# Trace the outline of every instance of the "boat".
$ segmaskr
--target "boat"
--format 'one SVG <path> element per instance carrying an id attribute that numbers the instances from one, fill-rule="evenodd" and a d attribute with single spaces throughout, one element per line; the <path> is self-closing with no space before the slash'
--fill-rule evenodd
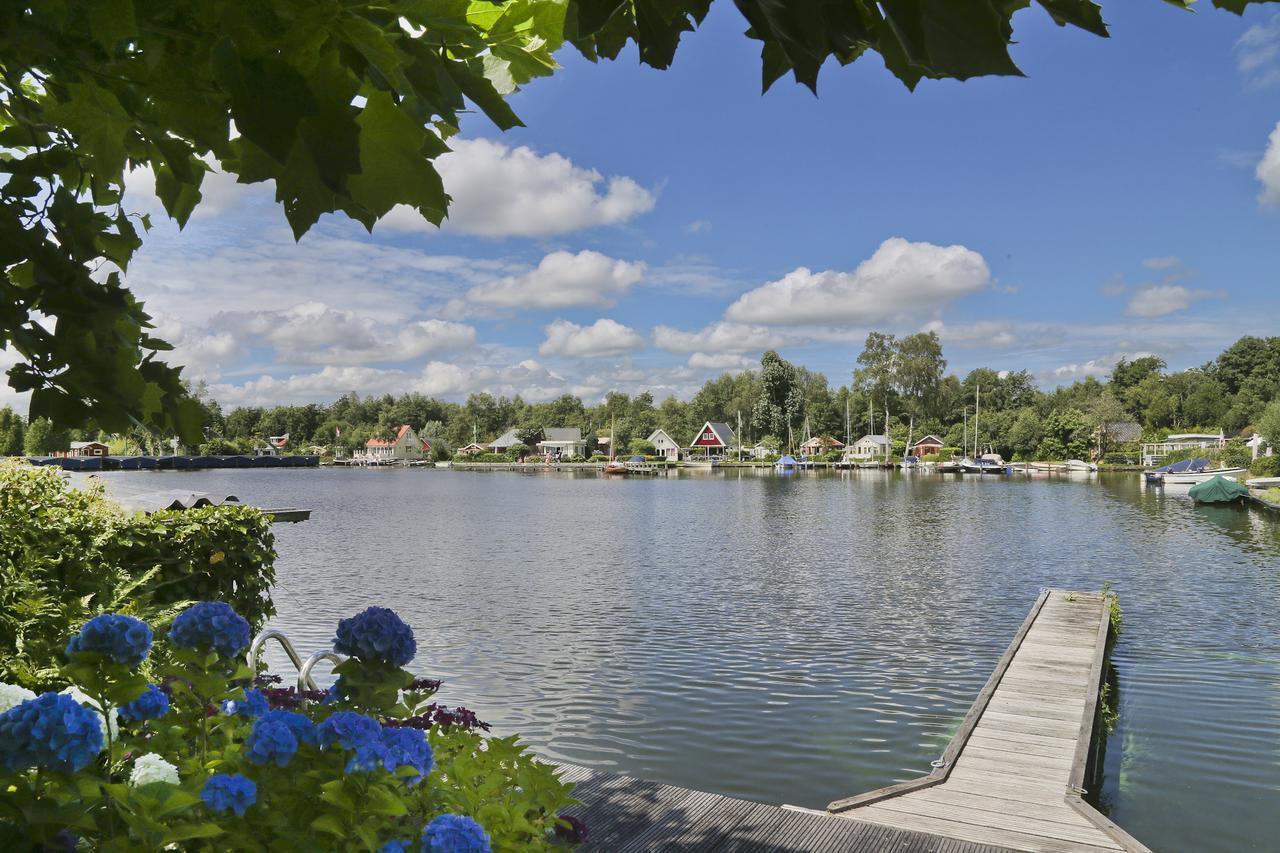
<path id="1" fill-rule="evenodd" d="M 1069 459 L 1062 464 L 1068 471 L 1089 472 L 1097 472 L 1099 467 L 1095 464 L 1076 459 Z"/>
<path id="2" fill-rule="evenodd" d="M 434 467 L 444 469 L 451 468 L 453 464 L 452 461 L 444 460 L 446 461 L 438 461 L 434 463 Z"/>
<path id="3" fill-rule="evenodd" d="M 612 460 L 603 467 L 603 473 L 607 475 L 619 475 L 624 476 L 628 474 L 629 470 L 626 464 L 617 460 Z"/>
<path id="4" fill-rule="evenodd" d="M 938 462 L 934 469 L 938 473 L 942 473 L 946 474 L 953 473 L 963 473 L 963 464 L 968 460 L 959 460 L 954 458 L 950 460 Z"/>
<path id="5" fill-rule="evenodd" d="M 1208 458 L 1192 458 L 1182 460 L 1163 466 L 1143 472 L 1144 480 L 1150 484 L 1159 484 L 1165 482 L 1165 477 L 1170 474 L 1179 475 L 1201 472 L 1208 466 L 1209 462 Z"/>
<path id="6" fill-rule="evenodd" d="M 780 470 L 794 470 L 797 466 L 797 461 L 792 455 L 784 455 L 774 463 L 774 467 Z"/>
<path id="7" fill-rule="evenodd" d="M 1280 488 L 1280 477 L 1263 477 L 1259 478 L 1252 478 L 1245 481 L 1246 485 L 1252 488 L 1263 489 Z"/>
<path id="8" fill-rule="evenodd" d="M 1202 471 L 1166 474 L 1163 479 L 1163 484 L 1198 484 L 1206 482 L 1218 477 L 1222 477 L 1228 480 L 1235 481 L 1237 477 L 1248 472 L 1245 467 L 1207 469 Z"/>
<path id="9" fill-rule="evenodd" d="M 1210 479 L 1193 486 L 1188 493 L 1191 498 L 1198 503 L 1226 503 L 1239 502 L 1249 497 L 1249 489 L 1233 479 L 1220 475 L 1216 475 Z"/>
<path id="10" fill-rule="evenodd" d="M 989 474 L 1011 474 L 1011 468 L 1002 458 L 999 454 L 989 453 L 980 456 L 975 460 L 964 460 L 961 464 L 962 470 L 966 473 Z"/>

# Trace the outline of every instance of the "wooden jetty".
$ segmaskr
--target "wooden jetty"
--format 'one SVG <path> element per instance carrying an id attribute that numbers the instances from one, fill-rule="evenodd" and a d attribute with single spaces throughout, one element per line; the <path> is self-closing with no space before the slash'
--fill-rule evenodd
<path id="1" fill-rule="evenodd" d="M 990 853 L 994 851 L 1035 851 L 1041 853 L 1120 851 L 1150 852 L 1083 799 L 1108 643 L 1112 596 L 1047 589 L 1040 595 L 941 758 L 927 776 L 830 803 L 826 812 L 760 804 L 577 767 L 566 767 L 563 778 L 579 783 L 574 795 L 583 803 L 567 813 L 582 817 L 590 833 L 588 850 L 693 850 L 896 851 L 900 853 Z"/>
<path id="2" fill-rule="evenodd" d="M 1005 853 L 1004 848 L 954 840 L 915 831 L 896 829 L 818 812 L 766 805 L 575 766 L 564 766 L 560 777 L 578 784 L 573 794 L 583 803 L 563 812 L 582 819 L 588 830 L 588 839 L 579 849 L 612 853 L 639 853 L 643 851 L 817 851 L 833 853 Z"/>
<path id="3" fill-rule="evenodd" d="M 1026 851 L 1143 851 L 1147 849 L 1082 799 L 1110 627 L 1111 596 L 1051 590 L 1042 593 L 932 773 L 924 777 L 829 804 L 828 810 L 863 821 Z"/>

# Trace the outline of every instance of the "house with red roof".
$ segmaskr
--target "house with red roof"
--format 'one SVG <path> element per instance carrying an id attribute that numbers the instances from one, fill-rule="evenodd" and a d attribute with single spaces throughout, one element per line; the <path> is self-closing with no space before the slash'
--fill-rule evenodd
<path id="1" fill-rule="evenodd" d="M 736 439 L 735 433 L 727 423 L 707 421 L 697 434 L 689 448 L 691 456 L 712 457 L 721 455 L 735 445 Z"/>
<path id="2" fill-rule="evenodd" d="M 427 440 L 419 438 L 410 425 L 405 424 L 398 428 L 395 438 L 389 440 L 377 438 L 369 439 L 362 453 L 355 454 L 354 461 L 370 464 L 384 464 L 396 462 L 418 461 L 428 459 L 431 447 Z"/>

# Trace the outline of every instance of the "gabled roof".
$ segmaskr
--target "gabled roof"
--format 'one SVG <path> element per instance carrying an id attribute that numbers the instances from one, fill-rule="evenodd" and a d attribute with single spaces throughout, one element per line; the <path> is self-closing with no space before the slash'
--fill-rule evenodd
<path id="1" fill-rule="evenodd" d="M 581 428 L 547 428 L 543 430 L 544 436 L 544 442 L 563 442 L 576 443 L 582 441 Z"/>
<path id="2" fill-rule="evenodd" d="M 678 446 L 678 444 L 664 429 L 658 428 L 653 431 L 646 440 L 651 444 L 656 445 L 659 439 L 664 439 L 672 445 Z"/>
<path id="3" fill-rule="evenodd" d="M 509 447 L 520 442 L 516 434 L 517 430 L 516 427 L 508 430 L 496 439 L 489 443 L 488 447 L 495 447 L 502 448 Z"/>
<path id="4" fill-rule="evenodd" d="M 69 445 L 70 449 L 81 449 L 92 446 L 98 446 L 105 447 L 109 446 L 103 442 L 97 441 L 71 441 Z"/>
<path id="5" fill-rule="evenodd" d="M 1141 437 L 1142 431 L 1141 425 L 1134 421 L 1114 421 L 1105 423 L 1105 428 L 1117 442 L 1129 443 L 1138 441 Z"/>
<path id="6" fill-rule="evenodd" d="M 727 448 L 733 444 L 735 440 L 735 435 L 733 430 L 728 424 L 720 422 L 712 422 L 708 421 L 698 431 L 694 439 L 695 444 L 704 435 L 708 428 L 713 432 L 720 445 Z"/>
<path id="7" fill-rule="evenodd" d="M 859 439 L 855 444 L 861 444 L 865 442 L 870 442 L 879 445 L 885 445 L 889 443 L 887 437 L 882 434 L 868 434 Z"/>
<path id="8" fill-rule="evenodd" d="M 941 438 L 933 434 L 930 434 L 925 436 L 913 443 L 912 448 L 926 444 L 942 446 L 946 443 Z"/>
<path id="9" fill-rule="evenodd" d="M 366 442 L 366 447 L 389 447 L 397 444 L 405 438 L 406 434 L 412 433 L 411 425 L 405 424 L 400 426 L 394 440 L 370 439 Z M 419 439 L 423 449 L 430 449 L 430 445 L 428 441 Z"/>
<path id="10" fill-rule="evenodd" d="M 806 447 L 811 446 L 822 447 L 841 448 L 845 446 L 844 443 L 833 437 L 829 436 L 815 436 L 804 442 L 801 446 Z"/>

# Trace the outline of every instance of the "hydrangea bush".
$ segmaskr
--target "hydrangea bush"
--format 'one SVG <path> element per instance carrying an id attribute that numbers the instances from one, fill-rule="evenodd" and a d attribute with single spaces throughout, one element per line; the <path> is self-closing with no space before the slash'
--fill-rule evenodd
<path id="1" fill-rule="evenodd" d="M 450 709 L 430 701 L 440 682 L 416 678 L 404 669 L 417 652 L 413 632 L 393 611 L 374 607 L 338 624 L 334 649 L 351 657 L 335 668 L 339 679 L 324 692 L 273 687 L 280 679 L 251 672 L 240 659 L 249 643 L 249 624 L 223 602 L 200 602 L 175 617 L 167 635 L 169 660 L 157 684 L 140 674 L 158 639 L 146 623 L 117 613 L 96 616 L 68 641 L 61 671 L 70 687 L 41 695 L 0 683 L 0 839 L 4 850 L 299 850 L 434 851 L 444 853 L 549 849 L 585 837 L 581 821 L 557 816 L 571 802 L 571 785 L 561 782 L 552 767 L 536 761 L 514 738 L 486 737 L 487 726 L 464 708 Z"/>

